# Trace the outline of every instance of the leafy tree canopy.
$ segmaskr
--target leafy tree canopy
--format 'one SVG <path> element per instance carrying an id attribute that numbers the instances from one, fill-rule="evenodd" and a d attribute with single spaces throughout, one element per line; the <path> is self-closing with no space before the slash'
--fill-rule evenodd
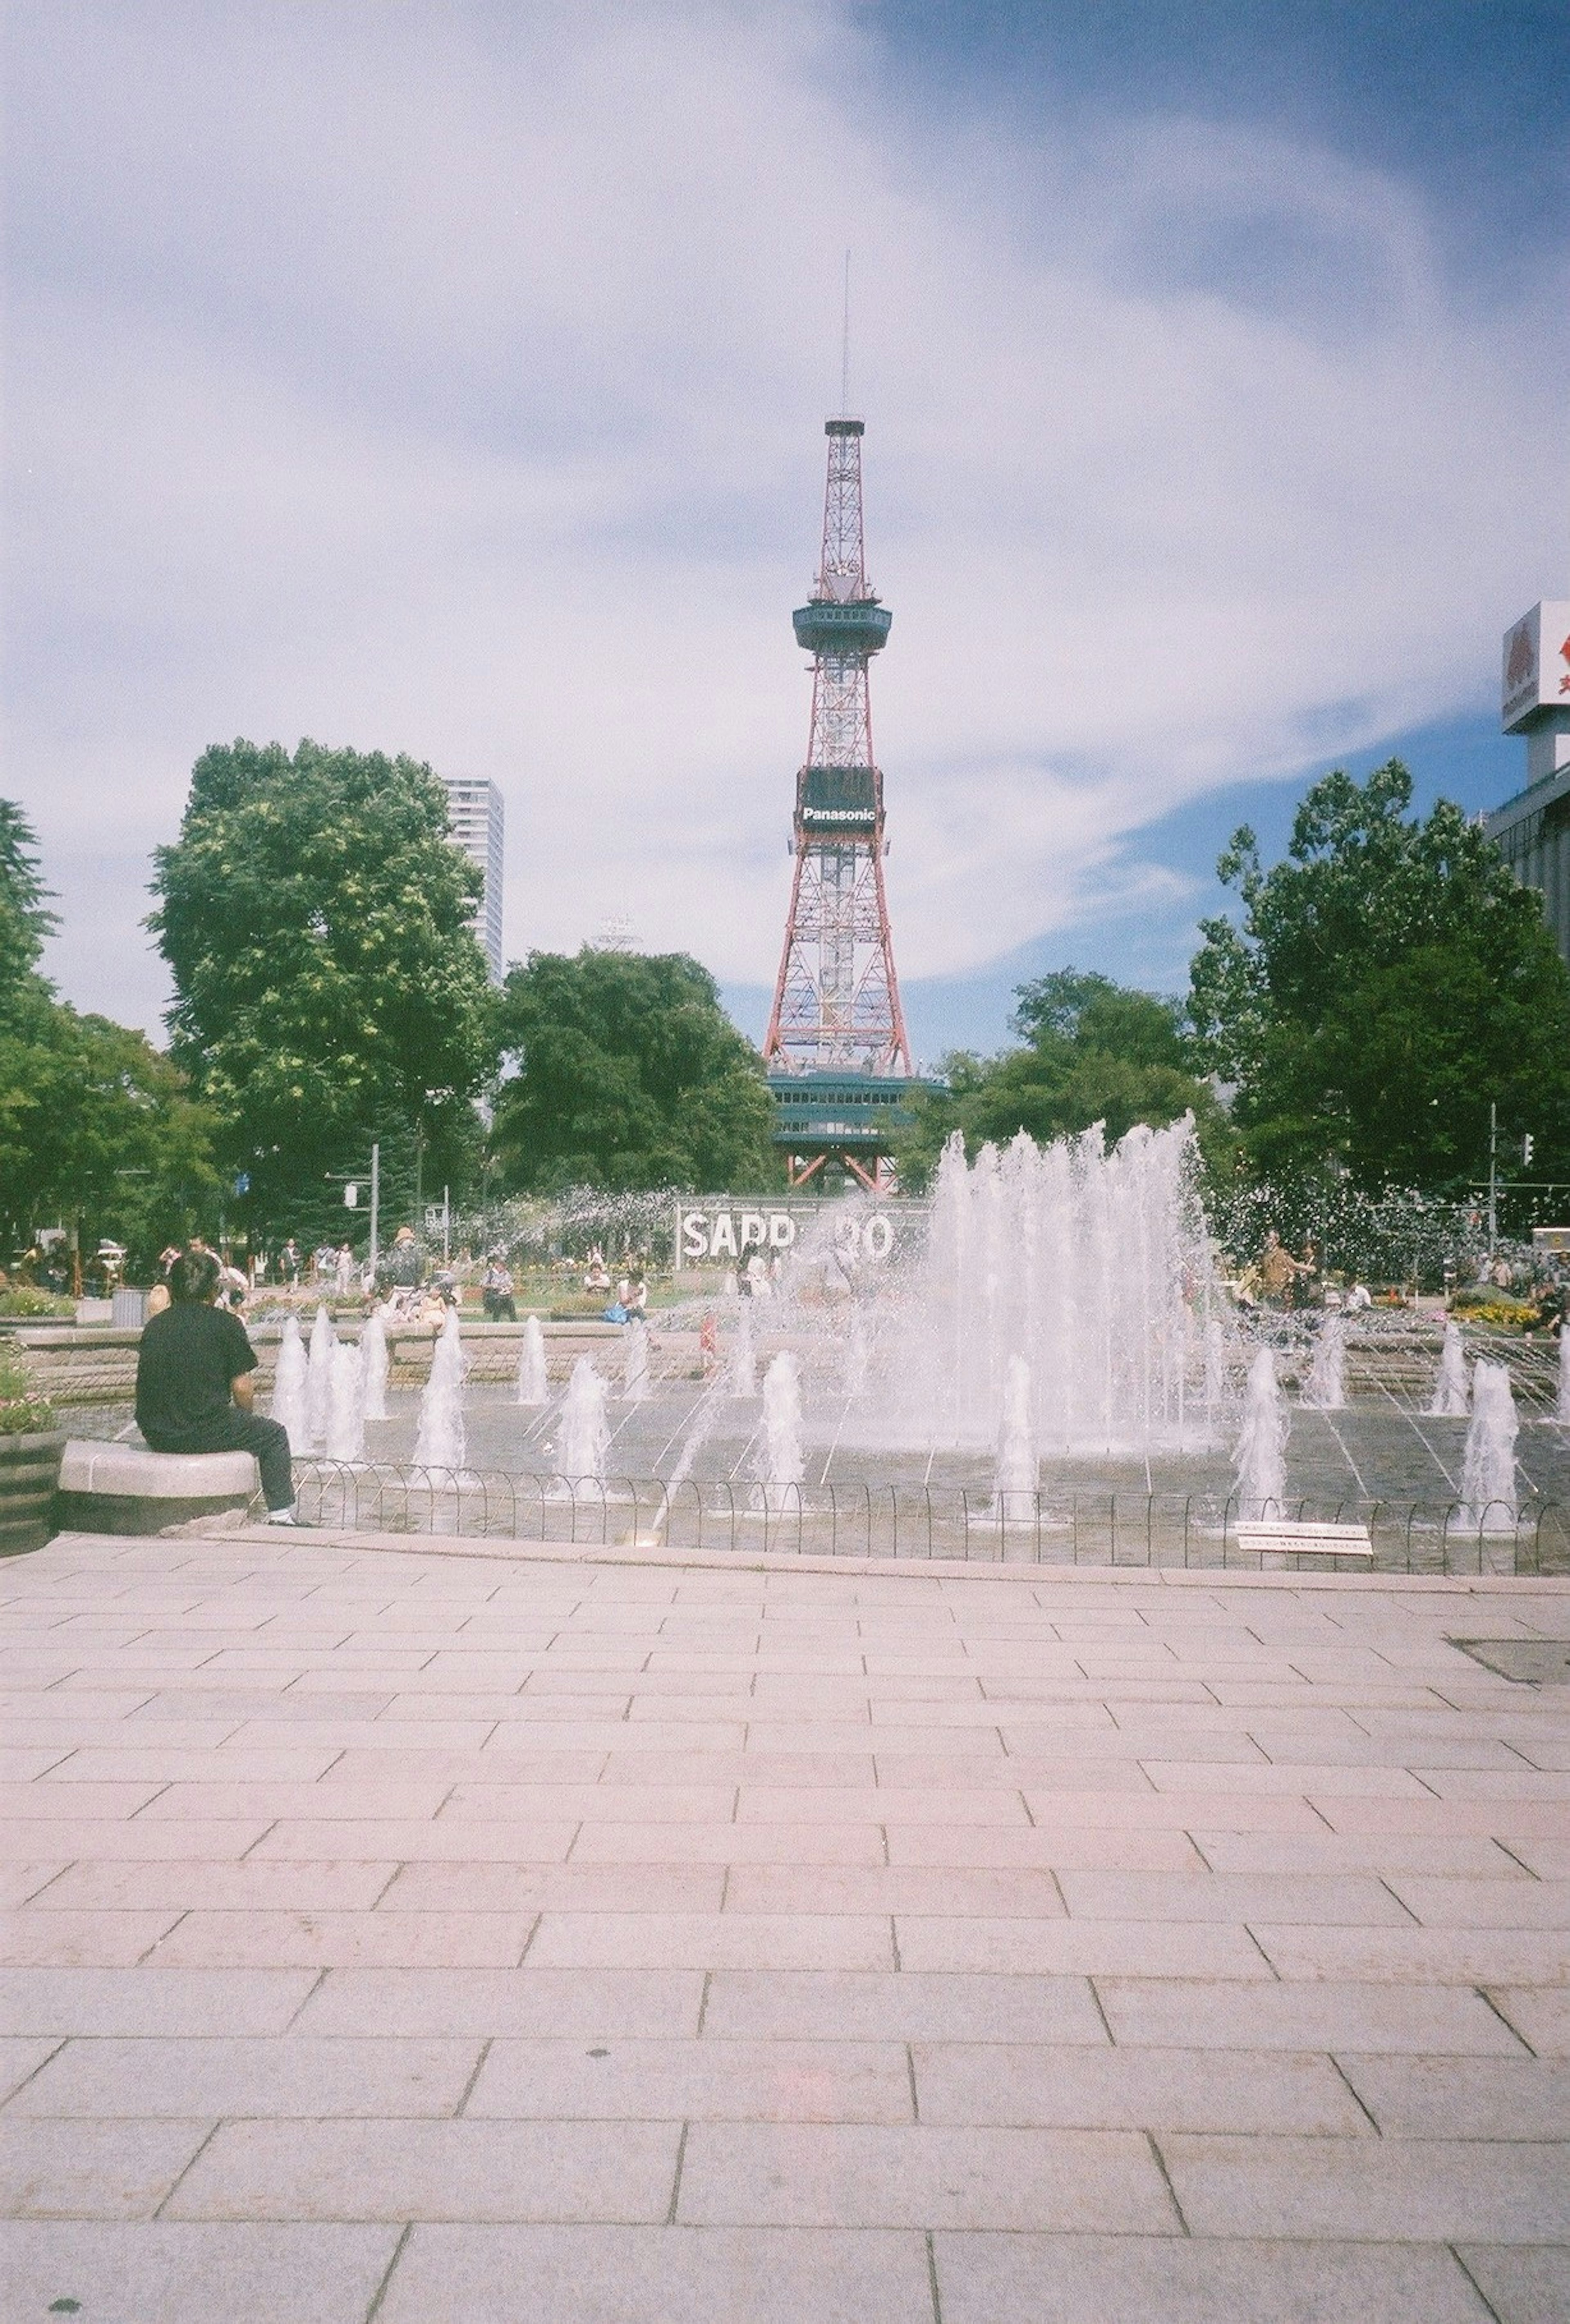
<path id="1" fill-rule="evenodd" d="M 1393 760 L 1360 784 L 1339 770 L 1313 786 L 1298 808 L 1286 860 L 1265 871 L 1251 830 L 1239 829 L 1217 868 L 1242 901 L 1241 925 L 1222 918 L 1202 923 L 1205 941 L 1192 964 L 1190 1012 L 1207 1059 L 1238 1091 L 1234 1113 L 1256 1167 L 1278 1177 L 1334 1160 L 1370 1190 L 1388 1181 L 1438 1192 L 1487 1169 L 1490 1102 L 1497 1102 L 1501 1136 L 1534 1132 L 1541 1176 L 1570 1174 L 1570 982 L 1544 921 L 1539 897 L 1519 887 L 1497 850 L 1455 805 L 1441 800 L 1424 821 L 1408 816 L 1413 784 L 1406 768 Z"/>
<path id="2" fill-rule="evenodd" d="M 363 1167 L 371 1139 L 415 1132 L 431 1157 L 427 1184 L 458 1178 L 473 1138 L 473 1099 L 492 1065 L 485 958 L 466 921 L 480 892 L 481 874 L 448 839 L 447 793 L 428 767 L 403 757 L 327 749 L 304 740 L 291 758 L 281 744 L 213 746 L 198 761 L 178 843 L 157 851 L 152 927 L 175 981 L 171 1052 L 217 1118 L 224 1162 L 252 1179 L 252 1215 L 278 1225 L 319 1202 L 326 1171 Z"/>
<path id="3" fill-rule="evenodd" d="M 550 1192 L 578 1184 L 624 1191 L 671 1186 L 707 1189 L 769 1184 L 780 1169 L 770 1141 L 772 1111 L 760 1057 L 724 1013 L 715 980 L 685 954 L 646 955 L 585 946 L 575 957 L 537 952 L 511 972 L 497 1004 L 501 1047 L 517 1071 L 501 1085 L 494 1141 L 508 1189 Z"/>
<path id="4" fill-rule="evenodd" d="M 24 1247 L 41 1224 L 78 1223 L 88 1248 L 102 1235 L 122 1241 L 144 1263 L 169 1236 L 207 1222 L 204 1207 L 215 1186 L 206 1113 L 190 1098 L 180 1073 L 139 1033 L 62 1004 L 35 967 L 43 939 L 55 926 L 38 871 L 34 837 L 18 806 L 0 799 L 0 1229 L 13 1248 Z"/>
<path id="5" fill-rule="evenodd" d="M 1042 1143 L 1102 1123 L 1111 1143 L 1137 1123 L 1160 1126 L 1192 1110 L 1209 1148 L 1225 1144 L 1224 1122 L 1212 1091 L 1199 1074 L 1181 1004 L 1118 984 L 1104 976 L 1068 968 L 1018 987 L 1014 1024 L 1026 1044 L 989 1060 L 959 1052 L 944 1061 L 947 1089 L 917 1099 L 917 1123 L 900 1148 L 901 1175 L 915 1188 L 926 1184 L 948 1134 L 959 1128 L 972 1151 L 984 1142 L 1003 1143 L 1022 1130 Z"/>

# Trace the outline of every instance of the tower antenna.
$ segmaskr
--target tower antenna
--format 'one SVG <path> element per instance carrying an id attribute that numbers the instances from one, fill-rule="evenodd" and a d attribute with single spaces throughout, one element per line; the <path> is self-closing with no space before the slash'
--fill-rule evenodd
<path id="1" fill-rule="evenodd" d="M 850 290 L 851 253 L 848 248 L 845 255 L 840 413 L 841 418 L 849 416 L 850 315 Z"/>

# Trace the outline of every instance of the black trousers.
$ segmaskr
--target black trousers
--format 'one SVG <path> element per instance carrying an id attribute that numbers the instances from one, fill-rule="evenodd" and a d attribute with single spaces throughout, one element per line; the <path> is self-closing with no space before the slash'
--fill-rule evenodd
<path id="1" fill-rule="evenodd" d="M 152 1451 L 175 1454 L 193 1454 L 241 1450 L 254 1454 L 259 1465 L 263 1494 L 269 1510 L 289 1508 L 294 1500 L 290 1445 L 286 1429 L 275 1421 L 234 1407 L 176 1432 L 162 1431 L 146 1440 Z"/>

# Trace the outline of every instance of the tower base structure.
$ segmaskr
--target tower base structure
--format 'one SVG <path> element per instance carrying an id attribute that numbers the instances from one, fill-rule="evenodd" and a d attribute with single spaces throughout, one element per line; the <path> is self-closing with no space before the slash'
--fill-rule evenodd
<path id="1" fill-rule="evenodd" d="M 915 1077 L 823 1070 L 769 1074 L 768 1082 L 776 1113 L 772 1141 L 787 1157 L 789 1185 L 797 1191 L 809 1186 L 826 1194 L 840 1191 L 840 1181 L 848 1179 L 872 1194 L 885 1194 L 896 1190 L 893 1150 L 899 1137 L 915 1120 L 910 1100 L 917 1092 L 937 1085 Z"/>

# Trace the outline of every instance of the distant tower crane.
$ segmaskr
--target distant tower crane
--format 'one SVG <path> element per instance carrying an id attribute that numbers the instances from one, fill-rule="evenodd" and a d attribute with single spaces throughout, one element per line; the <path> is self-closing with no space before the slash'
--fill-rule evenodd
<path id="1" fill-rule="evenodd" d="M 883 874 L 886 846 L 882 774 L 873 752 L 868 665 L 888 639 L 892 617 L 868 586 L 865 569 L 861 460 L 864 420 L 842 417 L 826 421 L 828 452 L 821 565 L 811 599 L 791 615 L 796 640 L 813 658 L 813 692 L 808 754 L 797 778 L 792 887 L 781 958 L 763 1054 L 777 1109 L 776 1141 L 790 1149 L 791 1183 L 804 1184 L 834 1159 L 871 1189 L 886 1185 L 888 1137 L 907 1117 L 900 1103 L 913 1067 L 900 1004 Z"/>

